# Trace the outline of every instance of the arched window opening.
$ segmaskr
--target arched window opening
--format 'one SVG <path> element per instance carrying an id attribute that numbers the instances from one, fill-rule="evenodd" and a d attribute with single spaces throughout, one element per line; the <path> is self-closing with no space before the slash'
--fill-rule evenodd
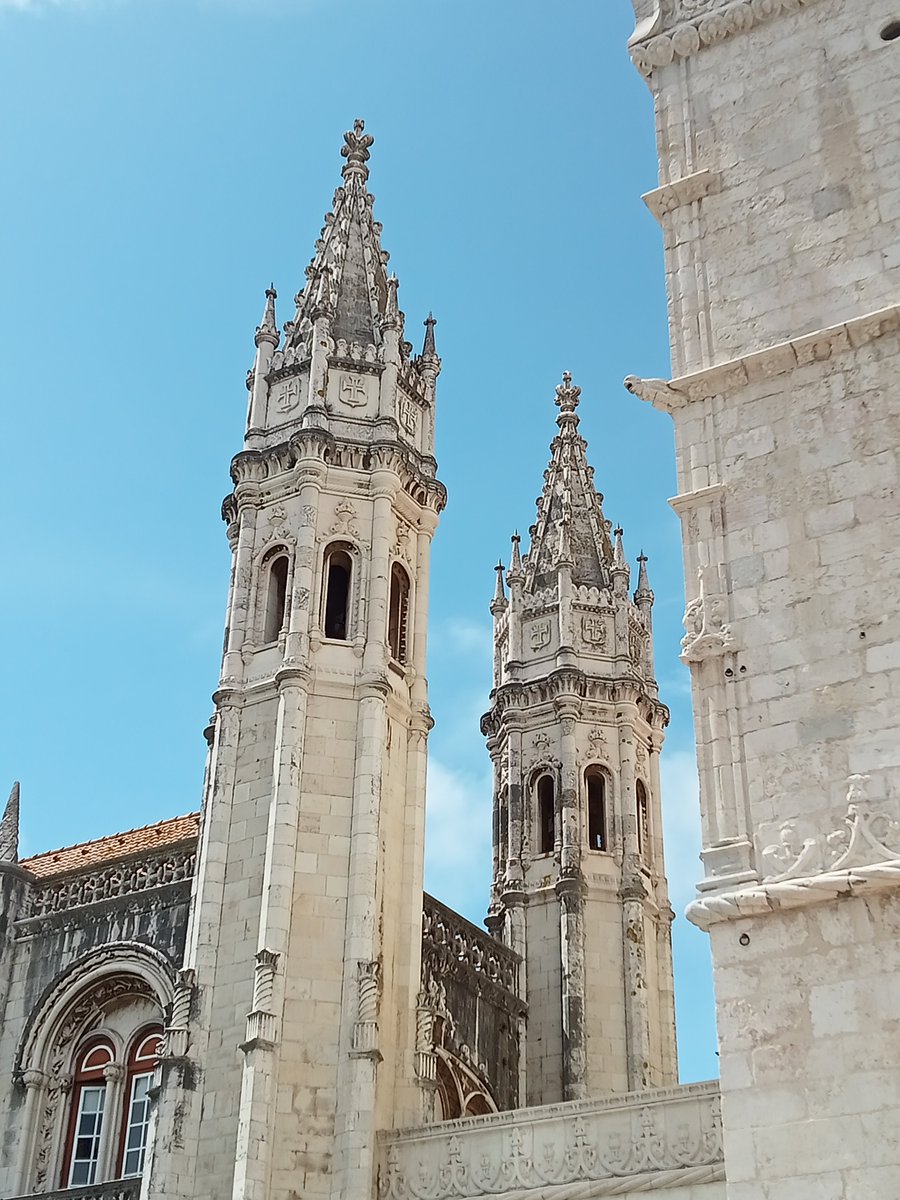
<path id="1" fill-rule="evenodd" d="M 129 1055 L 125 1085 L 125 1103 L 122 1128 L 119 1173 L 122 1178 L 142 1175 L 145 1157 L 150 1116 L 150 1092 L 161 1041 L 161 1030 L 155 1029 L 150 1031 L 145 1030 L 135 1038 Z"/>
<path id="2" fill-rule="evenodd" d="M 408 617 L 410 586 L 409 578 L 405 571 L 399 564 L 394 563 L 391 570 L 388 629 L 388 641 L 392 658 L 403 665 L 407 662 L 408 626 Z"/>
<path id="3" fill-rule="evenodd" d="M 264 632 L 263 640 L 266 644 L 277 640 L 284 624 L 288 574 L 288 557 L 281 553 L 271 561 L 268 568 Z"/>
<path id="4" fill-rule="evenodd" d="M 590 770 L 586 777 L 588 828 L 588 845 L 591 850 L 602 851 L 607 850 L 606 809 L 606 790 L 604 777 L 598 770 Z"/>
<path id="5" fill-rule="evenodd" d="M 540 853 L 544 854 L 553 852 L 555 843 L 555 802 L 553 778 L 549 775 L 542 775 L 538 782 L 537 790 L 540 845 Z"/>
<path id="6" fill-rule="evenodd" d="M 114 1062 L 114 1050 L 108 1042 L 94 1040 L 77 1055 L 72 1097 L 71 1114 L 62 1179 L 62 1187 L 75 1187 L 96 1183 L 101 1151 L 101 1138 L 106 1111 L 107 1083 L 105 1069 Z"/>
<path id="7" fill-rule="evenodd" d="M 645 862 L 649 860 L 650 854 L 650 841 L 649 808 L 646 788 L 642 780 L 636 780 L 636 810 L 638 850 L 641 857 Z"/>
<path id="8" fill-rule="evenodd" d="M 326 637 L 341 640 L 347 640 L 349 636 L 349 609 L 352 562 L 350 555 L 343 549 L 332 549 L 326 559 L 326 579 L 325 592 L 324 631 Z"/>

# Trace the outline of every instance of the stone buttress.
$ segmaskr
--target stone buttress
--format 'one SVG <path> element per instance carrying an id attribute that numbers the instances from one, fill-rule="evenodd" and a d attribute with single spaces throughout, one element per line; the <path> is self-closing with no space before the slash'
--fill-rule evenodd
<path id="1" fill-rule="evenodd" d="M 660 161 L 660 184 L 644 198 L 664 230 L 673 373 L 671 381 L 628 378 L 626 387 L 673 416 L 687 596 L 682 657 L 691 669 L 702 810 L 704 877 L 688 916 L 710 932 L 716 991 L 729 1200 L 808 1196 L 823 1200 L 893 1200 L 900 1192 L 900 1042 L 897 1031 L 900 912 L 900 618 L 896 597 L 900 564 L 900 145 L 897 98 L 900 24 L 896 7 L 872 0 L 638 0 L 631 55 L 654 95 Z"/>
<path id="2" fill-rule="evenodd" d="M 579 390 L 566 374 L 556 393 L 558 429 L 527 557 L 522 558 L 515 535 L 506 598 L 501 565 L 494 600 L 494 687 L 491 706 L 482 723 L 494 765 L 493 878 L 488 925 L 524 958 L 522 992 L 529 1006 L 522 1100 L 533 1105 L 672 1084 L 676 1079 L 670 908 L 664 874 L 658 761 L 669 711 L 659 702 L 652 661 L 651 593 L 642 555 L 637 589 L 631 598 L 621 534 L 604 517 L 578 427 Z"/>
<path id="3" fill-rule="evenodd" d="M 419 1122 L 428 1105 L 415 1071 L 416 1005 L 420 982 L 426 741 L 430 724 L 425 674 L 430 542 L 445 499 L 433 456 L 435 381 L 440 368 L 429 317 L 422 355 L 412 356 L 367 185 L 370 138 L 359 121 L 345 137 L 343 176 L 283 340 L 275 324 L 275 289 L 268 290 L 251 373 L 245 449 L 231 463 L 234 489 L 222 506 L 233 554 L 221 680 L 215 696 L 198 863 L 180 1006 L 181 1052 L 165 1061 L 149 1196 L 259 1200 L 302 1196 L 367 1197 L 373 1190 L 375 1129 Z"/>

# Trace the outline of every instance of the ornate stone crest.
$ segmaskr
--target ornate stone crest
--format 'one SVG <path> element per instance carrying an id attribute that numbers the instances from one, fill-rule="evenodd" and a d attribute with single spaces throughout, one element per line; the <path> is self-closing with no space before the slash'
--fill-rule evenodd
<path id="1" fill-rule="evenodd" d="M 549 617 L 533 622 L 530 631 L 530 642 L 532 650 L 539 650 L 549 646 L 551 639 L 551 625 Z"/>
<path id="2" fill-rule="evenodd" d="M 583 614 L 581 624 L 582 638 L 589 647 L 598 648 L 605 647 L 607 640 L 607 629 L 605 621 L 598 614 Z"/>
<path id="3" fill-rule="evenodd" d="M 278 386 L 275 397 L 275 408 L 282 413 L 290 412 L 300 404 L 300 381 L 298 377 L 294 376 L 286 379 Z"/>
<path id="4" fill-rule="evenodd" d="M 701 566 L 698 572 L 699 595 L 688 602 L 683 619 L 685 633 L 681 645 L 681 659 L 689 663 L 701 662 L 720 655 L 733 647 L 734 639 L 729 626 L 726 622 L 726 599 L 720 588 L 717 568 L 713 566 Z"/>
<path id="5" fill-rule="evenodd" d="M 360 407 L 366 404 L 368 397 L 364 378 L 359 375 L 346 375 L 341 378 L 339 390 L 339 400 L 345 405 L 351 407 Z"/>

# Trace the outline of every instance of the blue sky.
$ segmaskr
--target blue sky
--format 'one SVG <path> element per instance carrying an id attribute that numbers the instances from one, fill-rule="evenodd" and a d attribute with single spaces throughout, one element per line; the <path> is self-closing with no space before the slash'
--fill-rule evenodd
<path id="1" fill-rule="evenodd" d="M 451 497 L 433 548 L 430 693 L 437 724 L 431 739 L 427 887 L 478 922 L 484 914 L 489 874 L 489 771 L 478 723 L 490 684 L 490 600 L 497 557 L 507 558 L 509 534 L 530 526 L 555 426 L 554 388 L 565 368 L 582 388 L 581 420 L 608 517 L 624 524 L 628 555 L 649 554 L 660 692 L 673 711 L 663 760 L 669 873 L 676 912 L 676 974 L 683 1079 L 717 1073 L 707 941 L 680 916 L 700 873 L 688 674 L 677 660 L 683 593 L 678 523 L 665 501 L 676 492 L 671 424 L 622 389 L 624 375 L 666 376 L 668 356 L 661 233 L 638 197 L 657 183 L 652 105 L 624 50 L 632 21 L 628 1 L 338 0 L 0 0 L 0 76 L 3 286 L 0 295 L 8 449 L 3 476 L 7 577 L 3 593 L 7 690 L 0 748 L 5 775 L 22 781 L 24 854 L 189 811 L 199 805 L 205 725 L 220 655 L 229 556 L 218 510 L 244 427 L 245 381 L 266 284 L 275 280 L 285 321 L 339 176 L 341 133 L 360 115 L 375 136 L 370 182 L 412 338 L 433 308 L 440 355 L 438 458 Z"/>

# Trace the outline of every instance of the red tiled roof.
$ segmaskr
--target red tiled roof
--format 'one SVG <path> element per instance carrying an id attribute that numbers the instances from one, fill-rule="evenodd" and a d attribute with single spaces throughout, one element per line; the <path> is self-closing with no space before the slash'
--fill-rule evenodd
<path id="1" fill-rule="evenodd" d="M 198 838 L 199 812 L 186 815 L 165 820 L 154 824 L 83 843 L 50 851 L 22 860 L 18 865 L 35 875 L 42 878 L 99 865 Z"/>

